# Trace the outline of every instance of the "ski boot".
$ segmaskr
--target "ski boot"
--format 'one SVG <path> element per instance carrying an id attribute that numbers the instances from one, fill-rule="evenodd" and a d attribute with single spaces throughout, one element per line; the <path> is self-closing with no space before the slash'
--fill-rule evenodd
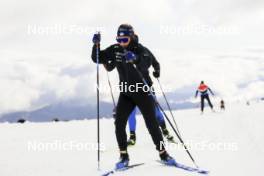
<path id="1" fill-rule="evenodd" d="M 135 132 L 130 132 L 130 137 L 128 141 L 127 140 L 127 145 L 130 146 L 134 146 L 136 143 L 136 136 Z"/>
<path id="2" fill-rule="evenodd" d="M 120 154 L 120 158 L 118 162 L 117 162 L 115 166 L 115 170 L 120 170 L 124 169 L 128 166 L 129 162 L 129 157 L 127 152 L 122 153 Z"/>
<path id="3" fill-rule="evenodd" d="M 177 164 L 175 159 L 169 155 L 166 151 L 162 151 L 160 154 L 161 163 L 162 163 L 169 166 L 176 166 Z"/>
<path id="4" fill-rule="evenodd" d="M 173 136 L 169 134 L 169 131 L 165 128 L 161 130 L 163 131 L 162 132 L 164 136 L 168 141 L 168 142 L 175 143 L 176 143 Z"/>

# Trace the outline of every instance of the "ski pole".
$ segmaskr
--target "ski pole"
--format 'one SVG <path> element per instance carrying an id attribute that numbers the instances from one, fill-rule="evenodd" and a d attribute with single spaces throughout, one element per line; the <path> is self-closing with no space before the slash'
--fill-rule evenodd
<path id="1" fill-rule="evenodd" d="M 100 113 L 99 98 L 100 98 L 99 95 L 99 44 L 96 44 L 96 56 L 97 72 L 97 158 L 98 166 L 98 170 L 100 170 Z M 100 34 L 100 32 L 97 33 Z"/>
<path id="2" fill-rule="evenodd" d="M 169 119 L 164 110 L 157 101 L 155 101 L 156 105 L 160 108 L 166 119 L 169 123 L 171 127 L 175 133 L 182 145 L 192 161 L 196 168 L 199 168 L 190 152 L 185 144 L 185 143 L 181 137 L 177 132 L 172 123 Z"/>
<path id="3" fill-rule="evenodd" d="M 111 85 L 109 74 L 107 70 L 107 75 L 108 83 L 110 90 L 111 95 L 113 104 L 115 109 L 116 105 L 113 93 L 112 84 Z"/>
<path id="4" fill-rule="evenodd" d="M 170 112 L 172 118 L 177 131 L 180 136 L 181 136 L 177 123 L 176 123 L 174 115 L 173 115 L 171 107 L 164 92 L 161 84 L 158 78 L 157 79 L 158 83 L 161 91 L 162 91 L 163 96 L 166 102 L 168 108 Z"/>
<path id="5" fill-rule="evenodd" d="M 179 140 L 184 147 L 185 150 L 192 161 L 196 168 L 199 168 L 190 152 L 189 151 L 183 140 L 176 130 L 171 122 L 163 109 L 158 102 L 155 96 L 151 90 L 150 92 L 151 96 L 152 96 L 155 103 L 158 108 L 160 108 L 166 119 L 169 123 Z M 148 85 L 147 82 L 140 71 L 137 68 L 135 64 L 133 64 L 133 66 L 141 78 L 143 82 L 146 86 Z"/>
<path id="6" fill-rule="evenodd" d="M 113 93 L 112 85 L 110 81 L 109 73 L 108 72 L 106 68 L 107 74 L 108 84 L 109 86 L 112 99 L 113 105 L 114 106 L 113 113 L 112 114 L 115 119 L 116 113 L 116 105 Z"/>

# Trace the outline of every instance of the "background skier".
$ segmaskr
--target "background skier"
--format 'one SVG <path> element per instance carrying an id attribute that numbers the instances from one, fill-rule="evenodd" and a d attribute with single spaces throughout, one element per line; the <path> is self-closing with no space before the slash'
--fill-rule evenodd
<path id="1" fill-rule="evenodd" d="M 210 100 L 208 92 L 209 90 L 211 94 L 214 95 L 214 94 L 210 88 L 203 82 L 205 81 L 201 81 L 200 85 L 199 86 L 196 91 L 195 98 L 197 98 L 198 94 L 199 93 L 200 93 L 201 99 L 201 114 L 203 114 L 204 108 L 204 102 L 205 98 L 207 100 L 209 105 L 213 112 L 214 112 L 213 105 Z"/>
<path id="2" fill-rule="evenodd" d="M 221 110 L 225 110 L 225 103 L 223 99 L 220 101 L 220 108 Z"/>
<path id="3" fill-rule="evenodd" d="M 136 116 L 137 108 L 135 108 L 132 112 L 129 117 L 128 123 L 129 123 L 130 136 L 128 140 L 128 146 L 130 146 L 135 145 L 136 141 Z M 158 121 L 160 127 L 163 135 L 169 142 L 171 142 L 175 143 L 174 138 L 169 132 L 166 126 L 165 120 L 160 109 L 156 107 L 155 109 L 156 113 L 156 117 Z"/>

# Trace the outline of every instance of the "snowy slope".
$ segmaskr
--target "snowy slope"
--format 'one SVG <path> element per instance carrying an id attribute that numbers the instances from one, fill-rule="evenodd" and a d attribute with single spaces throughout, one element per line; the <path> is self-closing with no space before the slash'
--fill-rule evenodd
<path id="1" fill-rule="evenodd" d="M 56 176 L 70 176 L 75 175 L 82 176 L 99 175 L 104 170 L 111 169 L 118 158 L 117 146 L 114 134 L 113 119 L 103 119 L 101 122 L 101 139 L 103 144 L 102 148 L 106 150 L 102 151 L 101 172 L 97 171 L 96 147 L 92 144 L 96 142 L 96 120 L 90 120 L 52 123 L 40 123 L 10 124 L 6 123 L 0 124 L 0 176 L 45 176 L 49 175 Z M 255 103 L 248 106 L 243 104 L 231 105 L 227 107 L 227 111 L 223 113 L 220 112 L 212 113 L 208 109 L 202 117 L 197 109 L 189 110 L 175 111 L 175 116 L 177 119 L 183 137 L 192 147 L 191 152 L 199 165 L 211 171 L 211 175 L 219 176 L 238 175 L 260 175 L 261 169 L 264 162 L 264 148 L 263 117 L 264 107 L 264 103 Z M 116 175 L 189 175 L 198 175 L 177 169 L 165 167 L 156 162 L 158 155 L 154 148 L 141 117 L 139 115 L 137 135 L 138 142 L 136 146 L 129 149 L 131 163 L 145 162 L 145 165 Z M 169 152 L 179 161 L 190 165 L 192 164 L 183 150 L 172 145 L 169 145 Z M 227 146 L 225 149 L 216 150 L 215 144 L 219 145 L 223 143 Z M 198 143 L 209 144 L 202 149 L 193 146 Z M 38 151 L 34 150 L 33 146 L 34 142 L 39 146 Z M 43 145 L 49 143 L 54 145 L 44 148 Z"/>

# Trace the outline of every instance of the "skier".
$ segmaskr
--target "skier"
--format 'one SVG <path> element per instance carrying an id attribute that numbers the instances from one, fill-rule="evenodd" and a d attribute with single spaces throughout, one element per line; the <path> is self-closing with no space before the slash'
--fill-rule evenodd
<path id="1" fill-rule="evenodd" d="M 96 63 L 97 46 L 99 49 L 99 63 L 107 66 L 108 71 L 112 71 L 116 67 L 119 75 L 120 85 L 121 90 L 116 108 L 115 127 L 115 131 L 120 153 L 120 160 L 116 164 L 116 169 L 121 169 L 127 167 L 129 163 L 129 156 L 127 150 L 127 141 L 126 126 L 129 115 L 137 105 L 143 115 L 146 125 L 158 152 L 161 160 L 164 164 L 171 165 L 175 165 L 176 163 L 175 159 L 168 154 L 163 144 L 163 138 L 156 119 L 155 110 L 155 102 L 151 94 L 138 86 L 139 85 L 144 85 L 142 78 L 137 71 L 138 70 L 141 72 L 147 82 L 147 86 L 151 87 L 152 83 L 148 69 L 150 66 L 154 57 L 148 49 L 135 41 L 134 31 L 132 26 L 128 24 L 121 24 L 118 29 L 116 39 L 118 43 L 110 46 L 104 50 L 100 50 L 100 41 L 101 37 L 100 34 L 94 34 L 93 39 L 92 60 Z M 157 66 L 153 73 L 155 74 L 159 74 L 160 70 Z M 135 86 L 140 89 L 134 90 L 130 89 Z M 137 68 L 133 68 L 135 64 Z"/>
<path id="2" fill-rule="evenodd" d="M 220 109 L 224 111 L 225 109 L 225 103 L 223 99 L 220 101 Z"/>
<path id="3" fill-rule="evenodd" d="M 136 128 L 136 114 L 137 108 L 135 108 L 129 116 L 129 120 L 128 121 L 129 125 L 130 135 L 128 142 L 127 141 L 129 147 L 135 145 L 136 141 L 136 132 L 135 134 Z M 160 127 L 162 131 L 163 136 L 170 142 L 175 143 L 173 136 L 169 134 L 169 132 L 166 126 L 166 124 L 163 116 L 160 109 L 156 107 L 155 109 L 156 117 L 158 121 Z"/>
<path id="4" fill-rule="evenodd" d="M 215 112 L 213 108 L 213 106 L 211 102 L 209 96 L 208 91 L 208 89 L 213 96 L 214 94 L 210 88 L 203 82 L 205 81 L 201 81 L 201 82 L 197 90 L 196 91 L 195 98 L 197 98 L 199 92 L 201 96 L 201 114 L 203 114 L 204 108 L 204 100 L 206 99 L 213 112 Z"/>

